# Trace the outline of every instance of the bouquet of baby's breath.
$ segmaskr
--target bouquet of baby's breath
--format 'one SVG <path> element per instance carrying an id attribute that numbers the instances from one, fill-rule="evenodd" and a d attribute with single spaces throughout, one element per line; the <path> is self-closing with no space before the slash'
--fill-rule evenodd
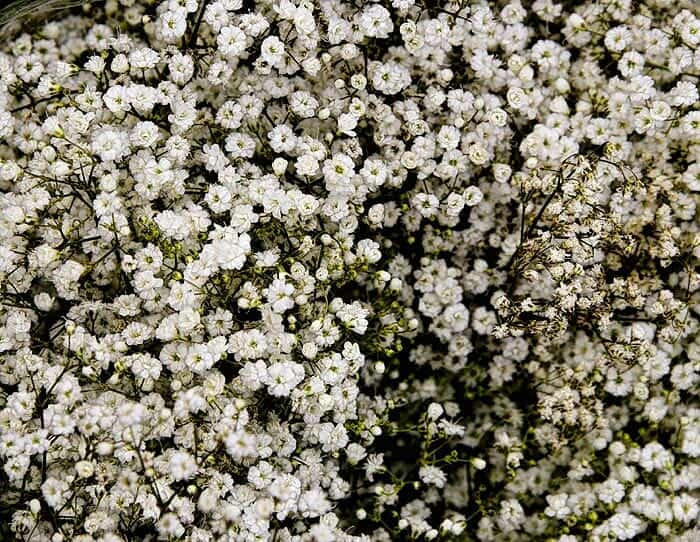
<path id="1" fill-rule="evenodd" d="M 164 540 L 254 542 L 613 540 L 698 540 L 700 475 L 700 220 L 700 14 L 693 2 L 508 0 L 464 2 L 305 0 L 53 0 L 12 3 L 0 15 L 0 540 L 102 542 Z"/>

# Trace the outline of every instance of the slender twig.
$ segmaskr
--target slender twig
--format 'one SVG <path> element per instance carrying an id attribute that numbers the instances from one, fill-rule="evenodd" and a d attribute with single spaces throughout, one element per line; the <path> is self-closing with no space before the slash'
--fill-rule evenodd
<path id="1" fill-rule="evenodd" d="M 200 8 L 194 25 L 192 30 L 188 44 L 188 48 L 192 49 L 195 47 L 200 25 L 203 19 L 204 13 L 208 4 L 209 4 L 210 0 L 204 0 Z"/>

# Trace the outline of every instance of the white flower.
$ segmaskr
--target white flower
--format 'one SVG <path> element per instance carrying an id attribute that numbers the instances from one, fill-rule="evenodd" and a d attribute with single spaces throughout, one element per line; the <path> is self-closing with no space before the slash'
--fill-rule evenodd
<path id="1" fill-rule="evenodd" d="M 348 460 L 352 464 L 356 464 L 358 463 L 367 456 L 366 450 L 360 445 L 356 443 L 350 443 L 345 450 Z"/>
<path id="2" fill-rule="evenodd" d="M 336 312 L 336 315 L 344 325 L 345 325 L 352 331 L 359 334 L 363 334 L 367 331 L 368 323 L 369 310 L 363 308 L 359 302 L 354 302 L 351 304 L 346 304 Z"/>
<path id="3" fill-rule="evenodd" d="M 511 87 L 507 93 L 507 98 L 508 104 L 512 109 L 518 110 L 522 108 L 526 105 L 527 101 L 527 97 L 525 93 L 522 88 L 518 87 Z"/>
<path id="4" fill-rule="evenodd" d="M 322 423 L 318 428 L 318 439 L 322 446 L 322 450 L 326 452 L 330 452 L 339 450 L 345 447 L 348 443 L 349 439 L 345 427 L 340 424 L 335 425 L 331 423 Z"/>
<path id="5" fill-rule="evenodd" d="M 225 443 L 227 452 L 235 461 L 240 461 L 244 458 L 251 457 L 255 457 L 257 454 L 257 439 L 255 435 L 244 430 L 237 430 L 226 437 Z"/>
<path id="6" fill-rule="evenodd" d="M 191 56 L 179 53 L 177 53 L 169 58 L 168 65 L 171 80 L 178 85 L 184 85 L 193 76 L 195 65 Z"/>
<path id="7" fill-rule="evenodd" d="M 109 162 L 119 160 L 125 157 L 129 151 L 128 137 L 125 132 L 119 130 L 109 129 L 105 129 L 96 133 L 92 140 L 91 148 L 93 152 L 99 156 L 102 161 Z"/>
<path id="8" fill-rule="evenodd" d="M 642 521 L 631 513 L 621 512 L 612 516 L 608 521 L 610 530 L 619 540 L 628 540 L 633 538 L 643 529 L 644 525 Z"/>
<path id="9" fill-rule="evenodd" d="M 598 498 L 604 503 L 608 504 L 620 502 L 624 498 L 625 494 L 624 486 L 616 479 L 610 478 L 599 486 L 597 491 L 598 493 Z"/>
<path id="10" fill-rule="evenodd" d="M 94 466 L 92 462 L 83 460 L 76 463 L 75 465 L 75 469 L 79 477 L 84 478 L 89 478 L 94 472 Z"/>
<path id="11" fill-rule="evenodd" d="M 238 26 L 230 25 L 222 28 L 217 37 L 217 43 L 219 51 L 223 56 L 232 59 L 240 56 L 246 48 L 246 35 Z"/>
<path id="12" fill-rule="evenodd" d="M 659 470 L 667 468 L 671 466 L 673 462 L 673 455 L 660 444 L 657 442 L 651 442 L 642 449 L 639 463 L 646 471 Z"/>
<path id="13" fill-rule="evenodd" d="M 700 18 L 685 2 L 655 0 L 642 9 L 633 2 L 475 2 L 424 3 L 407 0 L 348 2 L 205 0 L 116 1 L 40 21 L 32 33 L 11 16 L 0 51 L 0 444 L 8 537 L 113 542 L 120 538 L 308 542 L 460 538 L 470 525 L 479 541 L 522 539 L 593 540 L 694 539 L 700 469 L 698 313 L 698 235 Z M 472 509 L 475 487 L 483 499 Z"/>
<path id="14" fill-rule="evenodd" d="M 409 85 L 412 80 L 408 71 L 397 63 L 389 62 L 382 64 L 378 64 L 374 66 L 371 72 L 371 82 L 375 89 L 385 94 L 392 95 L 398 93 Z"/>
<path id="15" fill-rule="evenodd" d="M 331 505 L 323 491 L 319 488 L 314 488 L 301 494 L 298 505 L 300 513 L 305 517 L 319 517 L 331 510 Z"/>
<path id="16" fill-rule="evenodd" d="M 317 159 L 313 156 L 309 154 L 303 154 L 296 160 L 295 167 L 298 174 L 304 176 L 309 176 L 314 175 L 319 172 L 319 163 Z"/>
<path id="17" fill-rule="evenodd" d="M 366 36 L 374 38 L 387 38 L 393 30 L 394 26 L 392 22 L 390 12 L 382 6 L 377 4 L 371 4 L 362 11 L 359 17 L 359 23 Z"/>
<path id="18" fill-rule="evenodd" d="M 433 485 L 440 488 L 444 487 L 447 478 L 444 472 L 439 468 L 435 466 L 425 465 L 427 466 L 422 466 L 419 470 L 419 476 L 422 482 L 426 484 Z"/>
<path id="19" fill-rule="evenodd" d="M 673 497 L 672 506 L 675 519 L 685 523 L 689 523 L 697 519 L 698 514 L 700 510 L 697 499 L 686 493 Z"/>
<path id="20" fill-rule="evenodd" d="M 284 56 L 285 52 L 285 47 L 283 42 L 276 36 L 269 36 L 264 39 L 261 45 L 261 57 L 269 64 L 274 66 L 280 63 Z"/>
<path id="21" fill-rule="evenodd" d="M 192 477 L 197 472 L 198 468 L 197 464 L 192 456 L 185 452 L 175 452 L 170 457 L 168 465 L 170 474 L 174 480 L 184 480 Z"/>
<path id="22" fill-rule="evenodd" d="M 292 295 L 294 292 L 294 286 L 286 282 L 284 278 L 279 276 L 273 280 L 269 287 L 262 291 L 263 293 L 271 304 L 273 311 L 280 313 L 286 312 L 294 306 L 294 301 Z"/>
<path id="23" fill-rule="evenodd" d="M 274 151 L 279 153 L 290 152 L 295 148 L 297 139 L 292 130 L 288 125 L 278 125 L 271 130 L 267 135 L 269 140 L 270 145 Z"/>
<path id="24" fill-rule="evenodd" d="M 187 22 L 187 14 L 185 10 L 181 9 L 176 9 L 173 11 L 165 11 L 158 20 L 159 23 L 158 28 L 164 40 L 171 43 L 175 42 L 183 36 L 186 30 Z"/>
<path id="25" fill-rule="evenodd" d="M 272 364 L 264 375 L 264 381 L 268 388 L 269 393 L 274 396 L 288 396 L 297 385 L 304 379 L 305 375 L 304 367 L 300 364 L 292 362 L 280 362 Z"/>
<path id="26" fill-rule="evenodd" d="M 60 507 L 67 499 L 69 491 L 69 485 L 64 481 L 50 477 L 41 485 L 41 490 L 44 501 L 50 507 L 55 510 L 60 508 Z"/>
<path id="27" fill-rule="evenodd" d="M 483 198 L 483 194 L 479 188 L 475 186 L 470 186 L 465 190 L 464 195 L 464 200 L 466 204 L 471 207 L 477 205 L 481 202 Z"/>
<path id="28" fill-rule="evenodd" d="M 433 420 L 437 420 L 444 412 L 443 407 L 438 403 L 431 403 L 428 408 L 427 414 L 429 418 Z"/>

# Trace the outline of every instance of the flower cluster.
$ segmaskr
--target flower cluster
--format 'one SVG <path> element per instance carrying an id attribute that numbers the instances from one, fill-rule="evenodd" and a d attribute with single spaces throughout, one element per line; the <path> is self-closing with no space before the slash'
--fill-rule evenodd
<path id="1" fill-rule="evenodd" d="M 0 51 L 0 539 L 24 541 L 125 542 L 139 540 L 322 542 L 578 540 L 698 540 L 700 512 L 700 124 L 700 12 L 692 0 L 479 1 L 365 0 L 102 0 L 5 37 Z"/>

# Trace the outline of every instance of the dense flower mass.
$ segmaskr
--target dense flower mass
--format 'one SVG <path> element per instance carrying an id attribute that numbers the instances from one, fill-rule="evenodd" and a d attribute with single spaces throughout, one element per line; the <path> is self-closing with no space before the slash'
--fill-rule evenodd
<path id="1" fill-rule="evenodd" d="M 691 0 L 448 0 L 105 0 L 68 9 L 4 35 L 0 49 L 0 540 L 61 542 L 186 541 L 190 542 L 593 541 L 699 541 L 700 475 L 700 8 Z"/>

